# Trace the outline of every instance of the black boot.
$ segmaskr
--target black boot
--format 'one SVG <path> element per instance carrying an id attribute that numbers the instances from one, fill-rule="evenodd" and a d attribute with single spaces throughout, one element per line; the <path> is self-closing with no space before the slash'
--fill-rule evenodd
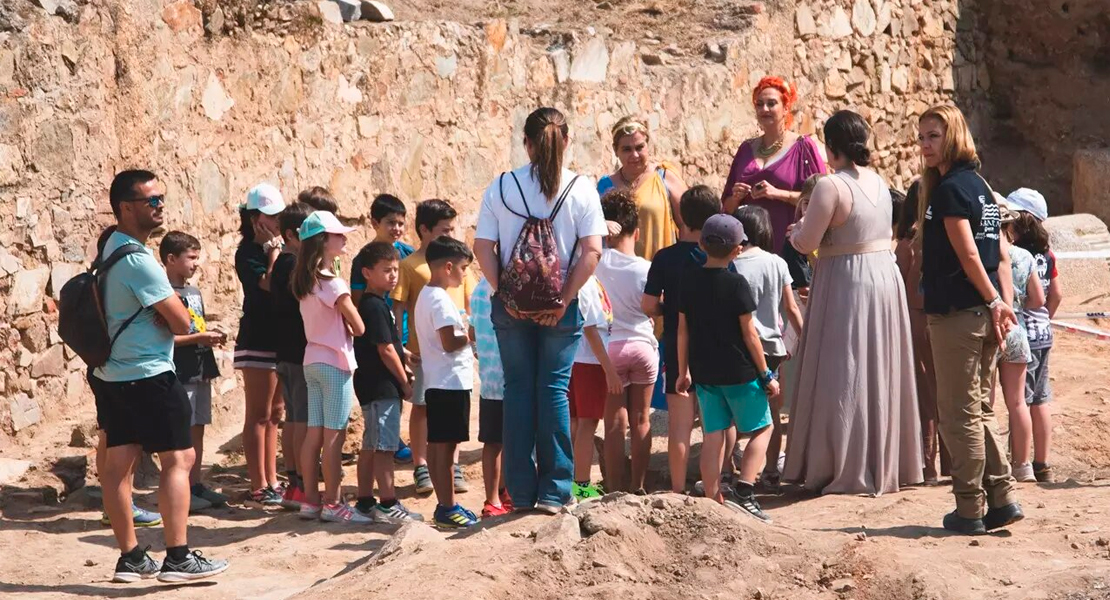
<path id="1" fill-rule="evenodd" d="M 1020 521 L 1024 519 L 1024 514 L 1019 504 L 1015 502 L 1000 507 L 990 508 L 982 520 L 984 525 L 987 530 L 999 529 Z"/>
<path id="2" fill-rule="evenodd" d="M 987 530 L 982 519 L 969 519 L 960 516 L 956 510 L 944 516 L 943 526 L 946 530 L 965 535 L 981 535 L 986 534 Z"/>

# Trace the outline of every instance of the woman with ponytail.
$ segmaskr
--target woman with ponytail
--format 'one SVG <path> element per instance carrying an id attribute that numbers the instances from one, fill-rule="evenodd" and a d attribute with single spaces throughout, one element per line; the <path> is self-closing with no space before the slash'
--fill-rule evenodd
<path id="1" fill-rule="evenodd" d="M 819 248 L 818 261 L 798 352 L 798 378 L 793 394 L 784 480 L 803 482 L 806 488 L 821 493 L 881 495 L 923 481 L 923 464 L 909 317 L 901 275 L 891 253 L 892 203 L 889 188 L 878 174 L 869 169 L 868 126 L 859 114 L 843 110 L 830 117 L 823 129 L 833 174 L 821 179 L 815 187 L 806 214 L 796 225 L 790 242 L 804 254 Z"/>
<path id="2" fill-rule="evenodd" d="M 569 129 L 564 114 L 553 108 L 540 108 L 529 115 L 525 123 L 523 143 L 530 159 L 529 164 L 502 175 L 491 183 L 484 195 L 477 222 L 474 253 L 493 290 L 491 317 L 497 336 L 505 376 L 504 425 L 504 473 L 514 507 L 554 513 L 571 500 L 573 467 L 568 398 L 569 377 L 584 322 L 577 303 L 577 293 L 593 273 L 601 256 L 601 241 L 607 230 L 595 185 L 563 167 Z M 539 290 L 551 292 L 538 307 L 534 295 L 522 293 Z M 522 243 L 541 241 L 546 243 L 528 246 L 522 251 Z"/>

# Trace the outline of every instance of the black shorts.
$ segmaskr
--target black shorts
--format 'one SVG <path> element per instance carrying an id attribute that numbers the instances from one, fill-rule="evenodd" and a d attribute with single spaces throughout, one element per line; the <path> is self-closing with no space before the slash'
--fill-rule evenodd
<path id="1" fill-rule="evenodd" d="M 106 430 L 106 418 L 108 413 L 108 409 L 106 405 L 106 393 L 103 387 L 106 384 L 93 374 L 93 369 L 87 369 L 86 378 L 94 398 L 96 413 L 97 430 Z"/>
<path id="2" fill-rule="evenodd" d="M 786 358 L 785 356 L 775 356 L 765 355 L 765 360 L 768 369 L 774 373 L 777 377 L 779 373 L 779 368 Z"/>
<path id="3" fill-rule="evenodd" d="M 480 442 L 487 444 L 503 444 L 503 400 L 494 400 L 482 398 L 480 399 L 479 428 L 478 438 Z"/>
<path id="4" fill-rule="evenodd" d="M 186 392 L 174 373 L 170 371 L 149 378 L 127 382 L 100 382 L 104 397 L 101 414 L 107 434 L 107 447 L 115 447 L 129 445 L 140 445 L 145 452 L 153 453 L 188 449 L 192 447 L 191 432 L 192 409 Z"/>
<path id="5" fill-rule="evenodd" d="M 459 443 L 469 441 L 470 399 L 471 390 L 458 390 L 426 389 L 425 394 L 427 411 L 428 443 Z"/>

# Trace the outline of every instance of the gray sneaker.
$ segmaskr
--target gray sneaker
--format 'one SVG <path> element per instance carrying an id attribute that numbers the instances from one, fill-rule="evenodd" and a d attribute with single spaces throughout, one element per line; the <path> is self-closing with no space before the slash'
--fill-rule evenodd
<path id="1" fill-rule="evenodd" d="M 145 579 L 150 579 L 158 576 L 163 565 L 154 559 L 147 553 L 150 549 L 148 545 L 144 550 L 142 560 L 137 563 L 132 563 L 122 556 L 118 559 L 112 581 L 116 583 L 130 583 L 139 581 Z"/>
<path id="2" fill-rule="evenodd" d="M 212 503 L 205 499 L 195 494 L 190 494 L 189 514 L 208 509 L 213 507 Z"/>
<path id="3" fill-rule="evenodd" d="M 463 493 L 469 491 L 469 485 L 465 477 L 462 469 L 460 465 L 456 464 L 454 466 L 454 491 L 457 493 Z"/>
<path id="4" fill-rule="evenodd" d="M 415 492 L 419 494 L 424 494 L 431 493 L 434 489 L 428 468 L 425 464 L 415 467 L 414 474 Z"/>
<path id="5" fill-rule="evenodd" d="M 379 503 L 370 511 L 375 521 L 382 523 L 398 524 L 402 524 L 408 521 L 424 521 L 424 517 L 421 514 L 409 511 L 402 503 L 398 501 L 392 506 L 388 508 Z"/>
<path id="6" fill-rule="evenodd" d="M 215 576 L 229 569 L 229 563 L 225 560 L 211 560 L 204 557 L 200 551 L 194 550 L 188 554 L 183 561 L 175 562 L 167 556 L 157 577 L 160 582 L 173 583 L 188 582 Z"/>
<path id="7" fill-rule="evenodd" d="M 226 505 L 230 498 L 226 495 L 215 491 L 202 484 L 196 484 L 193 488 L 193 495 L 209 502 L 212 506 L 217 507 Z"/>

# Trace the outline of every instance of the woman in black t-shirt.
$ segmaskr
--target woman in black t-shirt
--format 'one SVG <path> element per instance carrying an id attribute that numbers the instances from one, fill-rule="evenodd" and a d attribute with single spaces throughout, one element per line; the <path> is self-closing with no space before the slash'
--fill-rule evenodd
<path id="1" fill-rule="evenodd" d="M 989 397 L 999 345 L 1016 320 L 1010 303 L 1000 296 L 1000 290 L 1008 296 L 1013 291 L 1008 257 L 1002 246 L 999 209 L 987 184 L 977 172 L 979 161 L 964 115 L 954 106 L 939 106 L 925 112 L 919 120 L 919 144 L 925 166 L 919 189 L 918 241 L 922 247 L 921 281 L 936 374 L 939 428 L 951 458 L 956 510 L 943 518 L 944 528 L 963 534 L 980 534 L 1021 520 L 1024 516 L 1017 501 L 1003 437 L 998 436 Z"/>
<path id="2" fill-rule="evenodd" d="M 283 490 L 279 489 L 276 460 L 278 427 L 283 411 L 283 396 L 278 386 L 277 371 L 277 342 L 270 288 L 271 271 L 282 247 L 277 215 L 286 207 L 279 190 L 268 184 L 259 184 L 250 190 L 247 201 L 240 209 L 242 239 L 235 255 L 236 272 L 243 289 L 243 309 L 235 346 L 234 367 L 242 372 L 246 404 L 242 437 L 250 484 L 250 499 L 264 505 L 281 505 Z"/>

